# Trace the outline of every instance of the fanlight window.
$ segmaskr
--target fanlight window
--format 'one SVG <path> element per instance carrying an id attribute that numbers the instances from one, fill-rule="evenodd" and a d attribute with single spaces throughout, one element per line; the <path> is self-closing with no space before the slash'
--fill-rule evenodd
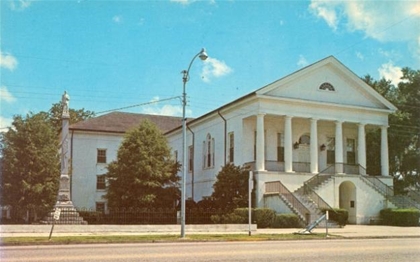
<path id="1" fill-rule="evenodd" d="M 321 90 L 331 91 L 335 91 L 335 89 L 332 84 L 331 84 L 327 82 L 326 82 L 322 84 L 321 84 L 319 88 Z"/>

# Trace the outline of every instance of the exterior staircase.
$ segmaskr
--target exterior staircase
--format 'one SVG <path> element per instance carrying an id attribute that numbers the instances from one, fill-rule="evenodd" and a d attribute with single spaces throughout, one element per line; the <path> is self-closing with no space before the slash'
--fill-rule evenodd
<path id="1" fill-rule="evenodd" d="M 416 199 L 417 196 L 415 192 L 412 192 L 406 195 L 394 195 L 394 191 L 393 188 L 384 183 L 376 177 L 372 176 L 360 176 L 360 179 L 368 185 L 379 193 L 383 195 L 386 199 L 394 205 L 399 208 L 413 208 L 420 209 L 420 202 Z"/>
<path id="2" fill-rule="evenodd" d="M 312 185 L 316 187 L 322 186 L 323 183 L 328 183 L 331 179 L 332 175 L 326 175 L 319 178 L 312 178 L 309 180 L 301 187 L 292 193 L 279 181 L 269 182 L 266 183 L 266 193 L 271 194 L 276 193 L 283 202 L 293 213 L 297 215 L 304 225 L 308 225 L 314 223 L 319 218 L 325 214 L 322 211 L 323 208 L 328 209 L 332 209 L 329 205 L 317 195 L 309 185 Z M 328 227 L 339 227 L 339 225 L 333 221 L 328 221 Z M 325 220 L 317 225 L 319 227 L 327 227 Z"/>

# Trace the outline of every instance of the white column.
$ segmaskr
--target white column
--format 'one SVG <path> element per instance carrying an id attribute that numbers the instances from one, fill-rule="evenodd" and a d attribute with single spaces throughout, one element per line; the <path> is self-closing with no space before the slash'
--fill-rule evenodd
<path id="1" fill-rule="evenodd" d="M 366 141 L 365 128 L 365 124 L 361 123 L 360 123 L 358 125 L 358 152 L 358 161 L 359 165 L 366 169 Z"/>
<path id="2" fill-rule="evenodd" d="M 317 123 L 317 119 L 311 119 L 311 124 L 310 143 L 310 158 L 311 164 L 310 162 L 311 173 L 318 173 L 318 142 Z"/>
<path id="3" fill-rule="evenodd" d="M 388 143 L 387 126 L 381 126 L 381 170 L 382 176 L 389 176 L 389 162 L 388 147 Z"/>
<path id="4" fill-rule="evenodd" d="M 342 126 L 342 122 L 340 121 L 336 121 L 335 140 L 335 159 L 336 173 L 343 173 L 343 161 L 344 163 L 343 156 L 343 139 Z"/>
<path id="5" fill-rule="evenodd" d="M 265 169 L 265 156 L 264 135 L 264 115 L 266 115 L 262 113 L 258 113 L 257 116 L 257 123 L 256 131 L 257 129 L 256 149 L 256 170 L 259 171 L 264 171 Z"/>
<path id="6" fill-rule="evenodd" d="M 293 172 L 293 150 L 292 129 L 292 117 L 290 116 L 285 116 L 284 137 L 284 154 L 285 168 L 285 172 L 289 173 Z"/>

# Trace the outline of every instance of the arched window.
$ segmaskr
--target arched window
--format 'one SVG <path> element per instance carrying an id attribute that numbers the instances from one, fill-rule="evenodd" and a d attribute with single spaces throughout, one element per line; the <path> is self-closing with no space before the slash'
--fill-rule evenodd
<path id="1" fill-rule="evenodd" d="M 310 143 L 310 136 L 308 135 L 302 135 L 299 139 L 299 144 L 305 144 L 309 145 Z"/>
<path id="2" fill-rule="evenodd" d="M 203 168 L 209 168 L 214 167 L 214 138 L 212 138 L 210 134 L 207 134 L 206 139 L 203 143 Z"/>
<path id="3" fill-rule="evenodd" d="M 331 91 L 335 91 L 335 89 L 332 84 L 328 83 L 329 82 L 325 82 L 321 84 L 319 88 L 321 90 Z"/>

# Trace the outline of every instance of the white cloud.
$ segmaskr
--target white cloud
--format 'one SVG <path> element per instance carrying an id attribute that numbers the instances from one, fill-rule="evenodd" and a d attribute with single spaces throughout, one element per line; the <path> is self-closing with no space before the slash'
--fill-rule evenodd
<path id="1" fill-rule="evenodd" d="M 335 1 L 327 0 L 312 0 L 309 9 L 317 16 L 325 20 L 328 25 L 334 30 L 341 28 L 351 31 L 361 31 L 368 37 L 382 42 L 397 41 L 406 41 L 415 46 L 415 50 L 420 51 L 420 44 L 418 41 L 420 34 L 419 26 L 420 22 L 420 1 L 380 1 L 376 0 L 356 1 L 349 1 L 339 0 Z"/>
<path id="2" fill-rule="evenodd" d="M 170 2 L 178 3 L 182 5 L 188 5 L 196 1 L 194 0 L 170 0 Z"/>
<path id="3" fill-rule="evenodd" d="M 0 132 L 5 132 L 8 130 L 5 128 L 10 127 L 11 127 L 13 120 L 14 119 L 8 118 L 7 118 L 0 116 Z"/>
<path id="4" fill-rule="evenodd" d="M 210 82 L 212 77 L 213 78 L 218 78 L 231 73 L 234 70 L 231 68 L 223 61 L 218 60 L 214 58 L 208 57 L 204 62 L 204 66 L 201 74 L 204 82 Z"/>
<path id="5" fill-rule="evenodd" d="M 305 57 L 302 55 L 300 55 L 297 64 L 299 67 L 304 67 L 308 65 L 309 64 Z"/>
<path id="6" fill-rule="evenodd" d="M 385 78 L 386 80 L 390 80 L 393 85 L 397 86 L 400 81 L 401 83 L 401 78 L 403 75 L 402 70 L 401 72 L 401 67 L 395 66 L 394 66 L 392 62 L 388 62 L 388 63 L 382 65 L 378 70 L 380 77 L 381 78 Z"/>
<path id="7" fill-rule="evenodd" d="M 122 21 L 122 16 L 120 15 L 116 15 L 111 19 L 116 23 L 121 23 Z"/>
<path id="8" fill-rule="evenodd" d="M 8 103 L 12 103 L 17 100 L 16 99 L 8 90 L 6 86 L 1 86 L 0 89 L 0 101 L 2 102 L 4 101 Z"/>
<path id="9" fill-rule="evenodd" d="M 364 55 L 360 52 L 357 51 L 356 53 L 356 57 L 361 60 L 363 61 L 364 59 Z"/>
<path id="10" fill-rule="evenodd" d="M 21 11 L 27 8 L 31 5 L 32 1 L 24 0 L 20 0 L 16 1 L 11 0 L 13 1 L 10 1 L 10 8 L 15 11 Z"/>
<path id="11" fill-rule="evenodd" d="M 336 28 L 337 30 L 337 25 L 338 21 L 337 20 L 337 16 L 335 8 L 336 5 L 332 2 L 325 3 L 328 1 L 312 1 L 309 7 L 315 14 L 317 16 L 325 20 L 329 26 L 335 30 Z"/>
<path id="12" fill-rule="evenodd" d="M 12 71 L 16 68 L 18 63 L 15 57 L 10 54 L 6 53 L 4 53 L 0 51 L 0 67 L 2 67 L 8 69 Z"/>
<path id="13" fill-rule="evenodd" d="M 160 105 L 159 102 L 159 97 L 154 97 L 150 102 L 154 103 L 142 108 L 142 113 L 155 115 L 176 116 L 182 116 L 182 105 L 172 105 L 168 104 Z M 187 116 L 191 116 L 192 115 L 192 111 L 191 110 L 187 108 L 186 110 L 186 114 Z"/>

